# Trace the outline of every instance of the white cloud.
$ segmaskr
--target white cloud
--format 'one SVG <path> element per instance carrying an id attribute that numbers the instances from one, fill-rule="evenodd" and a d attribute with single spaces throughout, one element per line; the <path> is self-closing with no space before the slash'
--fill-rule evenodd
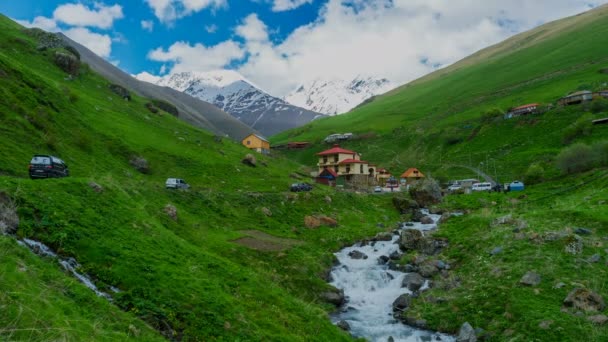
<path id="1" fill-rule="evenodd" d="M 114 20 L 123 18 L 122 6 L 116 4 L 112 6 L 108 6 L 96 2 L 93 10 L 80 3 L 62 5 L 57 7 L 53 13 L 53 19 L 71 26 L 81 26 L 96 27 L 102 29 L 108 29 L 112 27 Z"/>
<path id="2" fill-rule="evenodd" d="M 142 19 L 141 24 L 142 29 L 143 29 L 149 32 L 152 32 L 154 28 L 154 22 L 151 20 L 143 20 Z"/>
<path id="3" fill-rule="evenodd" d="M 54 19 L 41 16 L 39 16 L 34 18 L 31 22 L 26 20 L 14 20 L 24 26 L 30 28 L 35 27 L 50 32 L 58 32 L 59 30 L 57 23 Z"/>
<path id="4" fill-rule="evenodd" d="M 132 76 L 138 79 L 139 80 L 155 84 L 162 79 L 162 77 L 156 76 L 144 71 L 138 74 Z"/>
<path id="5" fill-rule="evenodd" d="M 272 10 L 276 12 L 287 11 L 295 9 L 305 4 L 308 4 L 313 2 L 313 0 L 273 0 L 273 5 Z"/>
<path id="6" fill-rule="evenodd" d="M 176 42 L 167 49 L 159 48 L 152 51 L 148 54 L 148 58 L 155 61 L 164 62 L 170 62 L 175 63 L 171 72 L 194 71 L 206 71 L 224 68 L 234 61 L 243 59 L 245 52 L 236 42 L 229 40 L 210 47 L 200 44 L 191 45 L 186 42 Z"/>
<path id="7" fill-rule="evenodd" d="M 268 41 L 268 30 L 266 25 L 258 18 L 257 14 L 251 14 L 243 20 L 242 24 L 236 27 L 235 31 L 237 35 L 243 38 L 247 41 Z"/>
<path id="8" fill-rule="evenodd" d="M 99 56 L 104 58 L 108 58 L 110 56 L 111 52 L 112 39 L 108 35 L 100 34 L 93 32 L 86 28 L 76 27 L 63 31 L 64 34 L 73 40 L 83 45 L 92 51 Z"/>
<path id="9" fill-rule="evenodd" d="M 181 44 L 179 49 L 171 47 L 171 58 L 158 60 L 174 62 L 171 72 L 188 70 L 209 71 L 225 65 L 234 66 L 234 62 L 246 55 L 246 60 L 237 68 L 239 72 L 274 95 L 281 96 L 292 90 L 301 83 L 320 77 L 351 79 L 359 75 L 370 75 L 387 78 L 401 84 L 433 71 L 438 67 L 448 65 L 476 51 L 545 22 L 581 12 L 608 1 L 604 0 L 540 0 L 536 1 L 516 0 L 509 1 L 489 0 L 482 3 L 476 0 L 447 1 L 443 0 L 330 0 L 322 7 L 316 20 L 295 30 L 283 42 L 273 43 L 268 38 L 269 27 L 255 14 L 248 15 L 235 29 L 235 34 L 245 40 L 239 44 L 230 40 L 211 48 L 198 44 L 199 48 Z M 220 54 L 218 47 L 223 44 L 231 47 Z M 212 53 L 218 62 L 211 63 L 207 61 Z"/>
<path id="10" fill-rule="evenodd" d="M 148 3 L 149 7 L 153 9 L 155 15 L 161 22 L 169 24 L 180 18 L 184 17 L 208 8 L 219 8 L 227 6 L 227 0 L 144 0 Z"/>

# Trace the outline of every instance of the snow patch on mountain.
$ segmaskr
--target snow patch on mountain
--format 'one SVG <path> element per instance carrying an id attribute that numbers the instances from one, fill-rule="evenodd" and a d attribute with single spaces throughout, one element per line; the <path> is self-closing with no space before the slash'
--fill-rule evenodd
<path id="1" fill-rule="evenodd" d="M 368 76 L 358 76 L 352 80 L 334 79 L 319 79 L 300 85 L 293 91 L 284 97 L 283 99 L 291 104 L 317 112 L 330 115 L 335 115 L 345 113 L 349 111 L 366 100 L 374 96 L 387 92 L 397 86 L 385 78 L 372 77 Z"/>

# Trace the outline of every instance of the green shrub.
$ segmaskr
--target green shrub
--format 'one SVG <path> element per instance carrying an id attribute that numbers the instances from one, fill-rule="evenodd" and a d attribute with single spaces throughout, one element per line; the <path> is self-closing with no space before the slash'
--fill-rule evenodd
<path id="1" fill-rule="evenodd" d="M 545 171 L 543 167 L 540 163 L 532 163 L 528 168 L 524 176 L 524 183 L 529 184 L 534 184 L 539 183 L 543 181 L 545 177 Z"/>
<path id="2" fill-rule="evenodd" d="M 586 114 L 581 116 L 578 120 L 566 128 L 563 133 L 562 142 L 564 145 L 568 145 L 576 139 L 582 137 L 590 135 L 592 131 L 593 127 L 592 122 L 593 118 L 590 114 Z"/>
<path id="3" fill-rule="evenodd" d="M 593 144 L 591 148 L 594 156 L 594 160 L 595 160 L 598 166 L 608 166 L 608 141 L 601 141 L 594 144 Z"/>
<path id="4" fill-rule="evenodd" d="M 590 110 L 592 113 L 596 113 L 607 112 L 608 110 L 608 99 L 603 98 L 600 98 L 596 99 L 591 103 Z"/>
<path id="5" fill-rule="evenodd" d="M 568 174 L 581 172 L 589 170 L 594 167 L 595 157 L 592 148 L 585 144 L 580 143 L 564 148 L 556 158 L 556 165 L 563 173 Z"/>

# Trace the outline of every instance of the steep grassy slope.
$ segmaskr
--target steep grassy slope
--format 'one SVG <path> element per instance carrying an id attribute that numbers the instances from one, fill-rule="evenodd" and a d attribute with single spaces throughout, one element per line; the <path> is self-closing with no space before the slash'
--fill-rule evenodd
<path id="1" fill-rule="evenodd" d="M 291 154 L 292 158 L 308 164 L 314 163 L 313 153 L 325 148 L 321 140 L 330 133 L 351 132 L 359 134 L 361 139 L 345 145 L 363 153 L 366 159 L 381 163 L 395 173 L 403 171 L 406 167 L 415 166 L 434 172 L 445 173 L 445 168 L 452 164 L 477 166 L 482 162 L 487 165 L 492 157 L 495 161 L 497 174 L 509 179 L 521 176 L 532 162 L 552 158 L 562 147 L 563 136 L 568 127 L 590 109 L 580 106 L 564 109 L 553 109 L 542 115 L 502 121 L 499 113 L 511 107 L 534 102 L 550 104 L 570 92 L 583 89 L 596 90 L 606 88 L 608 61 L 604 50 L 608 39 L 608 5 L 589 12 L 542 26 L 482 51 L 460 62 L 390 92 L 348 114 L 317 121 L 303 127 L 273 137 L 274 144 L 289 141 L 310 141 L 319 145 L 312 149 Z M 592 136 L 599 137 L 608 135 L 605 127 L 593 128 Z M 605 112 L 593 114 L 591 118 L 605 116 Z M 449 170 L 453 175 L 459 171 Z"/>
<path id="2" fill-rule="evenodd" d="M 326 315 L 331 306 L 320 300 L 320 292 L 330 290 L 321 276 L 333 262 L 331 253 L 343 245 L 378 232 L 377 222 L 388 224 L 397 219 L 389 198 L 363 196 L 317 189 L 307 195 L 293 195 L 285 191 L 299 171 L 299 165 L 280 159 L 257 155 L 257 167 L 246 166 L 240 161 L 249 151 L 238 144 L 194 128 L 163 112 L 154 115 L 145 108 L 146 99 L 135 96 L 128 102 L 109 91 L 109 83 L 83 66 L 79 76 L 71 78 L 52 63 L 55 50 L 37 51 L 37 42 L 16 24 L 0 18 L 0 191 L 15 202 L 21 222 L 15 235 L 42 241 L 64 256 L 75 257 L 102 290 L 114 285 L 122 291 L 114 296 L 114 305 L 105 302 L 64 274 L 53 260 L 38 260 L 8 237 L 0 237 L 3 255 L 0 259 L 0 309 L 0 340 L 120 340 L 129 335 L 147 341 L 162 338 L 189 340 L 348 340 L 347 335 L 332 325 Z M 29 180 L 26 167 L 33 153 L 51 153 L 67 161 L 73 176 L 61 179 Z M 338 228 L 305 229 L 304 216 L 314 214 L 332 216 L 340 222 Z M 170 176 L 185 178 L 193 187 L 188 191 L 165 191 L 164 180 Z M 129 163 L 135 157 L 145 157 L 150 167 L 142 174 Z M 171 218 L 164 210 L 169 203 L 177 209 L 177 217 Z M 101 192 L 96 191 L 91 181 L 103 187 Z"/>

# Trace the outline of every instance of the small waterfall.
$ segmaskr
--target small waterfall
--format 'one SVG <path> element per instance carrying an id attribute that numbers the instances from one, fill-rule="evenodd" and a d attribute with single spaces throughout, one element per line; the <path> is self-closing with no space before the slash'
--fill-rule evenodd
<path id="1" fill-rule="evenodd" d="M 69 272 L 88 288 L 95 292 L 95 294 L 108 300 L 112 302 L 112 298 L 109 294 L 99 290 L 88 275 L 80 273 L 77 270 L 82 266 L 73 258 L 66 258 L 64 259 L 60 257 L 49 247 L 38 241 L 25 238 L 21 240 L 17 240 L 17 243 L 28 248 L 37 255 L 57 259 L 60 265 Z M 109 287 L 115 294 L 121 291 L 114 287 Z"/>
<path id="2" fill-rule="evenodd" d="M 334 322 L 345 320 L 349 325 L 351 334 L 357 337 L 365 338 L 371 341 L 386 342 L 391 336 L 395 342 L 400 341 L 408 342 L 421 341 L 454 341 L 454 338 L 448 335 L 422 330 L 405 325 L 393 317 L 392 303 L 402 294 L 411 293 L 408 289 L 401 287 L 405 273 L 397 271 L 390 270 L 386 264 L 379 264 L 378 259 L 382 256 L 388 256 L 400 250 L 397 241 L 399 237 L 396 233 L 390 241 L 379 241 L 365 245 L 358 244 L 346 248 L 335 254 L 340 263 L 331 272 L 332 285 L 343 290 L 346 297 L 346 303 L 343 311 L 333 317 Z M 417 229 L 424 232 L 436 228 L 440 215 L 434 215 L 422 212 L 433 219 L 433 224 L 410 223 L 401 225 L 400 229 Z M 348 254 L 354 251 L 359 251 L 366 255 L 367 259 L 353 259 Z M 428 287 L 428 282 L 422 288 Z"/>

